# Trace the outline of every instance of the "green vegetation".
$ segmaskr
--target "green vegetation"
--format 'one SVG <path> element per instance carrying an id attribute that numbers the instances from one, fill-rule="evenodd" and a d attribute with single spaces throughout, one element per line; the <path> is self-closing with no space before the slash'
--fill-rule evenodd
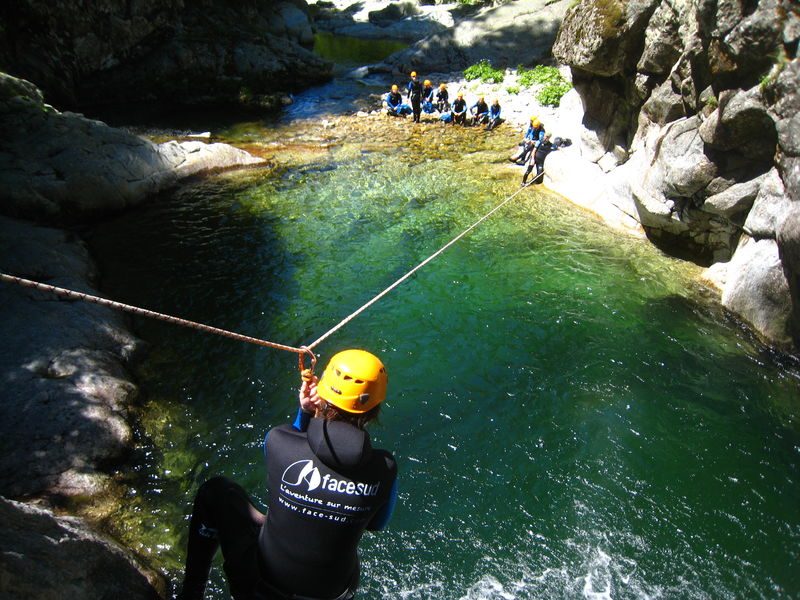
<path id="1" fill-rule="evenodd" d="M 565 80 L 557 68 L 550 66 L 538 65 L 533 69 L 527 69 L 522 66 L 518 66 L 518 76 L 520 84 L 524 87 L 529 87 L 533 85 L 542 85 L 541 89 L 537 92 L 536 97 L 537 101 L 541 104 L 555 107 L 559 105 L 560 101 L 564 94 L 572 88 L 572 84 Z"/>
<path id="2" fill-rule="evenodd" d="M 504 71 L 500 69 L 495 69 L 488 60 L 484 59 L 464 70 L 464 76 L 467 81 L 471 81 L 479 78 L 483 83 L 501 83 L 504 79 Z"/>
<path id="3" fill-rule="evenodd" d="M 520 87 L 518 86 L 509 86 L 505 89 L 507 93 L 513 95 L 518 95 L 520 91 Z"/>

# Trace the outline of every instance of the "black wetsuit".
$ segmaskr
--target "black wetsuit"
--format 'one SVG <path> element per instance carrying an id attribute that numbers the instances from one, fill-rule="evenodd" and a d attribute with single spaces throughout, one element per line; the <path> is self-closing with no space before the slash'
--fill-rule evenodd
<path id="1" fill-rule="evenodd" d="M 421 103 L 423 91 L 423 85 L 417 80 L 412 80 L 408 85 L 408 96 L 412 106 L 413 116 L 414 122 L 420 122 L 421 108 Z"/>
<path id="2" fill-rule="evenodd" d="M 527 178 L 533 169 L 534 164 L 536 167 L 537 174 L 532 181 L 532 183 L 541 183 L 544 163 L 546 157 L 552 152 L 559 148 L 547 140 L 542 140 L 537 146 L 529 162 L 522 180 L 524 186 L 527 182 Z"/>
<path id="3" fill-rule="evenodd" d="M 195 499 L 190 525 L 186 567 L 180 599 L 202 600 L 214 555 L 220 546 L 224 557 L 224 568 L 232 596 L 237 600 L 342 599 L 352 598 L 358 583 L 359 569 L 357 546 L 366 529 L 377 530 L 384 528 L 390 519 L 397 496 L 395 460 L 389 452 L 372 449 L 367 432 L 346 423 L 312 418 L 300 410 L 294 425 L 274 428 L 265 437 L 265 447 L 269 495 L 269 509 L 266 517 L 254 507 L 245 490 L 234 482 L 222 477 L 214 477 L 201 486 Z"/>
<path id="4" fill-rule="evenodd" d="M 345 423 L 312 419 L 305 433 L 289 426 L 281 426 L 269 431 L 265 447 L 268 474 L 269 508 L 258 542 L 265 561 L 265 579 L 281 590 L 318 598 L 335 598 L 345 590 L 357 587 L 359 570 L 357 547 L 365 529 L 381 529 L 390 514 L 395 495 L 396 464 L 391 454 L 383 450 L 372 449 L 367 432 Z"/>
<path id="5" fill-rule="evenodd" d="M 440 89 L 436 94 L 436 99 L 437 109 L 441 114 L 449 110 L 450 110 L 449 98 L 449 94 L 447 89 Z"/>
<path id="6" fill-rule="evenodd" d="M 466 117 L 467 105 L 466 101 L 462 98 L 458 98 L 452 103 L 453 124 L 458 123 L 464 125 L 466 122 Z"/>

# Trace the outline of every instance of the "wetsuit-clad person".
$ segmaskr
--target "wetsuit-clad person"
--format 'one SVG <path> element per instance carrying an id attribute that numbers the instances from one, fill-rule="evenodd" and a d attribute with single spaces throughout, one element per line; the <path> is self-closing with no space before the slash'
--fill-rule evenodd
<path id="1" fill-rule="evenodd" d="M 434 95 L 435 91 L 432 85 L 430 80 L 425 80 L 423 85 L 422 98 L 422 110 L 426 113 L 431 115 L 434 111 Z"/>
<path id="2" fill-rule="evenodd" d="M 532 116 L 530 120 L 530 124 L 525 133 L 523 140 L 520 144 L 521 148 L 517 154 L 509 157 L 510 161 L 520 164 L 525 164 L 532 150 L 538 143 L 544 139 L 545 133 L 545 129 L 543 125 L 536 116 Z"/>
<path id="3" fill-rule="evenodd" d="M 473 116 L 472 125 L 476 126 L 483 123 L 487 123 L 489 118 L 489 106 L 485 101 L 484 96 L 480 96 L 477 102 L 470 108 L 470 112 Z"/>
<path id="4" fill-rule="evenodd" d="M 489 119 L 485 130 L 491 130 L 496 127 L 502 122 L 501 113 L 501 107 L 498 99 L 494 98 L 492 105 L 489 108 Z"/>
<path id="5" fill-rule="evenodd" d="M 423 92 L 423 87 L 418 79 L 415 71 L 411 73 L 411 80 L 407 85 L 408 98 L 411 104 L 413 115 L 413 120 L 416 124 L 420 122 L 421 108 L 421 104 Z"/>
<path id="6" fill-rule="evenodd" d="M 402 102 L 402 96 L 399 92 L 399 89 L 397 85 L 392 85 L 391 90 L 384 98 L 384 105 L 387 111 L 387 114 L 391 116 L 404 116 L 411 112 L 410 107 Z"/>
<path id="7" fill-rule="evenodd" d="M 466 125 L 467 104 L 463 96 L 463 92 L 458 92 L 456 100 L 452 103 L 452 123 L 457 124 Z"/>
<path id="8" fill-rule="evenodd" d="M 382 361 L 365 350 L 345 350 L 332 357 L 321 379 L 304 380 L 299 393 L 300 406 L 295 423 L 270 429 L 264 443 L 269 499 L 266 517 L 252 505 L 244 489 L 228 479 L 216 477 L 203 484 L 196 495 L 190 526 L 185 576 L 179 600 L 202 599 L 214 553 L 221 546 L 225 573 L 234 600 L 347 600 L 354 597 L 360 570 L 357 547 L 365 530 L 382 530 L 389 521 L 397 498 L 395 459 L 388 451 L 372 448 L 365 425 L 377 417 L 389 383 Z"/>
<path id="9" fill-rule="evenodd" d="M 557 146 L 550 142 L 551 135 L 549 133 L 545 135 L 543 140 L 538 143 L 530 158 L 525 172 L 522 179 L 522 186 L 527 185 L 527 178 L 532 171 L 534 166 L 536 167 L 536 175 L 530 183 L 539 183 L 543 180 L 544 162 L 547 156 L 552 152 L 558 150 Z"/>
<path id="10" fill-rule="evenodd" d="M 439 113 L 444 113 L 450 111 L 449 94 L 445 83 L 441 83 L 436 94 L 436 107 Z"/>

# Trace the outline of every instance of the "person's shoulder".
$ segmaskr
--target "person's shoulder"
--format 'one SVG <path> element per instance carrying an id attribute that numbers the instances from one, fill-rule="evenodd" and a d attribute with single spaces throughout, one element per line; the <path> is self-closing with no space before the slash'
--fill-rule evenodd
<path id="1" fill-rule="evenodd" d="M 383 466 L 393 472 L 397 472 L 397 462 L 395 458 L 392 453 L 386 450 L 382 449 L 373 449 L 372 453 L 373 455 L 373 460 L 377 461 Z"/>
<path id="2" fill-rule="evenodd" d="M 305 437 L 307 432 L 299 431 L 290 424 L 282 424 L 277 426 L 276 426 L 269 430 L 269 438 L 280 436 Z"/>

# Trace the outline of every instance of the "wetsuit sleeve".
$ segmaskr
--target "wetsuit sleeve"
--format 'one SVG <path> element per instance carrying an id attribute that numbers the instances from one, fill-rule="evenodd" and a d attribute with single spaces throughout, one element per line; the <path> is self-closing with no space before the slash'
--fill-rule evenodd
<path id="1" fill-rule="evenodd" d="M 389 499 L 376 514 L 368 524 L 367 529 L 375 531 L 379 531 L 385 529 L 390 520 L 397 502 L 398 485 L 397 478 L 394 479 L 390 493 Z"/>
<path id="2" fill-rule="evenodd" d="M 292 425 L 294 429 L 300 432 L 305 432 L 308 428 L 308 426 L 312 417 L 312 414 L 303 411 L 302 408 L 298 408 L 298 411 L 295 419 Z"/>

